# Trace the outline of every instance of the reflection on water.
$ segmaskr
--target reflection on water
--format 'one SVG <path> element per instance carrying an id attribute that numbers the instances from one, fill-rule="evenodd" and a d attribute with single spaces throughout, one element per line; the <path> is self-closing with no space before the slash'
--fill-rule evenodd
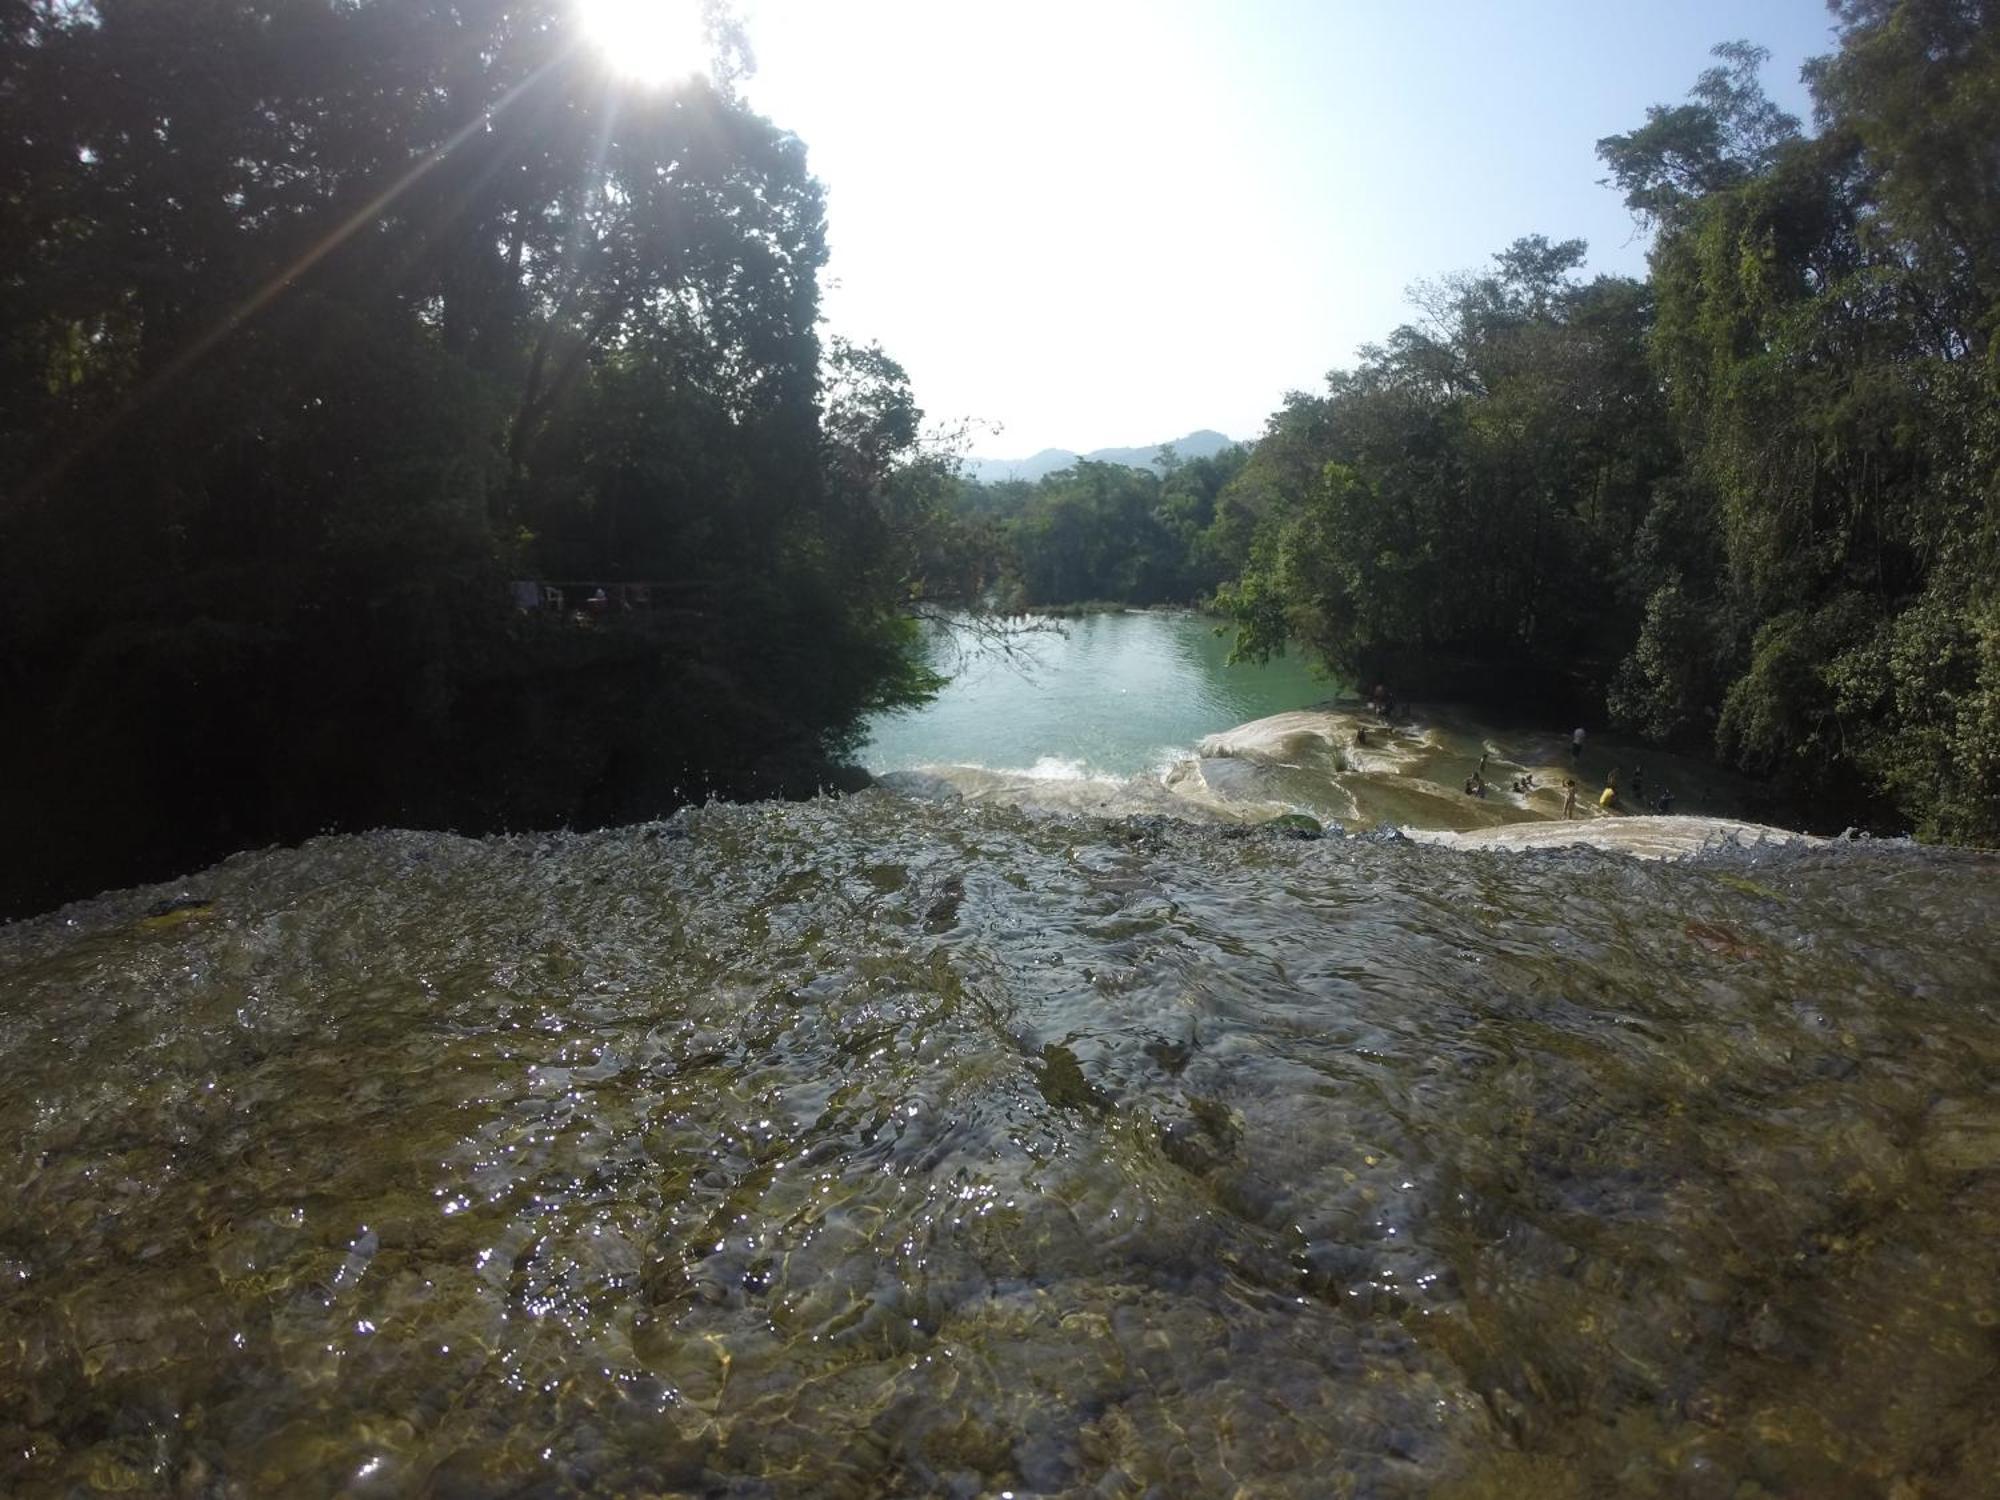
<path id="1" fill-rule="evenodd" d="M 1586 850 L 1501 857 L 1374 840 L 1281 841 L 1159 820 L 1107 823 L 867 795 L 840 803 L 705 810 L 670 828 L 488 842 L 385 833 L 242 857 L 173 889 L 110 897 L 0 932 L 0 1491 L 30 1498 L 107 1491 L 193 1495 L 547 1495 L 1966 1496 L 1989 1494 L 2000 1444 L 2000 944 L 1991 861 L 1887 846 L 1795 848 L 1652 866 Z M 214 907 L 169 927 L 139 923 L 150 903 L 184 890 Z"/>
<path id="2" fill-rule="evenodd" d="M 953 679 L 936 700 L 918 710 L 878 717 L 859 759 L 877 773 L 939 765 L 963 765 L 1036 774 L 1045 779 L 1091 776 L 1125 777 L 1160 766 L 1205 736 L 1264 715 L 1301 707 L 1326 696 L 1333 688 L 1295 655 L 1260 666 L 1228 664 L 1233 634 L 1212 618 L 1175 610 L 1103 613 L 1039 626 L 1014 638 L 1006 652 L 986 651 L 969 633 L 938 629 L 931 636 L 931 662 Z"/>
<path id="3" fill-rule="evenodd" d="M 1295 811 L 1356 830 L 1379 826 L 1466 830 L 1562 818 L 1567 778 L 1578 782 L 1577 818 L 1599 818 L 1598 793 L 1614 773 L 1622 790 L 1616 813 L 1650 812 L 1660 793 L 1671 791 L 1673 813 L 1736 816 L 1746 810 L 1745 787 L 1715 765 L 1591 732 L 1585 753 L 1573 758 L 1568 723 L 1500 730 L 1446 704 L 1405 705 L 1390 723 L 1292 657 L 1255 667 L 1227 664 L 1231 641 L 1215 620 L 1185 612 L 1133 612 L 1092 616 L 1022 635 L 996 652 L 968 631 L 939 629 L 931 639 L 933 663 L 954 678 L 936 702 L 875 720 L 861 760 L 912 790 L 914 772 L 936 791 L 969 800 L 1109 816 L 1159 813 L 1210 821 L 1255 821 Z M 1476 771 L 1486 783 L 1485 796 L 1468 796 L 1465 783 Z"/>

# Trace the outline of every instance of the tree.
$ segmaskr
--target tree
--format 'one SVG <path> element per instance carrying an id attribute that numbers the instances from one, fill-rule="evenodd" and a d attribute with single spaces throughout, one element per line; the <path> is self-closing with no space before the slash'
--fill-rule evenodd
<path id="1" fill-rule="evenodd" d="M 1764 170 L 1799 133 L 1799 121 L 1770 102 L 1757 75 L 1770 56 L 1768 50 L 1740 40 L 1719 44 L 1712 52 L 1722 63 L 1702 73 L 1684 105 L 1649 107 L 1646 124 L 1633 132 L 1601 138 L 1596 149 L 1612 172 L 1611 181 L 1625 192 L 1627 206 L 1645 221 L 1670 221 L 1678 211 L 1708 194 L 1725 190 Z"/>
<path id="2" fill-rule="evenodd" d="M 1992 337 L 2000 307 L 2000 14 L 1980 0 L 1840 0 L 1841 49 L 1808 67 L 1817 132 L 1809 138 L 1761 92 L 1762 49 L 1727 43 L 1683 104 L 1651 109 L 1643 126 L 1598 144 L 1631 209 L 1656 231 L 1649 282 L 1579 279 L 1582 246 L 1533 236 L 1500 253 L 1492 269 L 1419 287 L 1420 320 L 1396 330 L 1319 395 L 1291 397 L 1218 505 L 1213 528 L 1238 576 L 1220 590 L 1252 655 L 1300 641 L 1349 675 L 1547 700 L 1566 684 L 1634 731 L 1713 752 L 1770 780 L 1814 821 L 1869 818 L 1949 839 L 2000 841 L 2000 672 L 1994 600 L 2000 597 L 2000 381 Z"/>
<path id="3" fill-rule="evenodd" d="M 1296 638 L 1347 675 L 1396 675 L 1407 684 L 1447 662 L 1484 666 L 1483 678 L 1511 697 L 1562 695 L 1578 670 L 1601 680 L 1611 665 L 1600 639 L 1604 621 L 1632 612 L 1619 560 L 1658 479 L 1673 463 L 1662 410 L 1644 359 L 1652 306 L 1643 286 L 1615 279 L 1579 280 L 1584 245 L 1533 236 L 1496 255 L 1493 269 L 1420 287 L 1415 297 L 1425 317 L 1366 350 L 1358 369 L 1330 377 L 1325 398 L 1295 397 L 1279 415 L 1238 483 L 1257 498 L 1254 536 L 1239 583 L 1222 595 L 1244 622 L 1242 650 L 1262 655 Z"/>
<path id="4" fill-rule="evenodd" d="M 870 709 L 927 692 L 902 591 L 904 539 L 885 515 L 916 414 L 880 351 L 822 350 L 817 330 L 824 205 L 801 143 L 742 104 L 730 71 L 657 93 L 618 86 L 580 40 L 565 0 L 363 0 L 341 5 L 17 1 L 0 9 L 0 447 L 0 669 L 23 732 L 0 751 L 0 775 L 50 791 L 8 831 L 54 854 L 0 891 L 8 908 L 319 828 L 413 822 L 481 829 L 652 815 L 702 793 L 809 789 Z M 508 577 L 609 583 L 633 609 L 576 622 L 509 608 Z"/>
<path id="5" fill-rule="evenodd" d="M 1714 524 L 1720 550 L 1690 549 L 1683 568 L 1660 588 L 1622 680 L 1619 709 L 1636 725 L 1691 722 L 1690 696 L 1709 696 L 1719 750 L 1739 765 L 1771 775 L 1837 814 L 1887 802 L 1931 836 L 1990 839 L 2000 833 L 2000 742 L 1991 737 L 1988 603 L 2000 582 L 1994 451 L 1995 372 L 1979 355 L 1990 335 L 2000 189 L 1986 99 L 2000 97 L 2000 25 L 1983 5 L 1843 3 L 1841 52 L 1809 69 L 1819 135 L 1734 130 L 1731 121 L 1774 119 L 1746 82 L 1724 94 L 1696 90 L 1707 133 L 1757 145 L 1734 153 L 1730 171 L 1682 190 L 1662 220 L 1652 264 L 1660 311 L 1653 349 L 1688 452 L 1688 485 L 1674 498 L 1686 525 Z M 1630 138 L 1612 137 L 1605 153 L 1643 211 L 1651 178 L 1634 169 Z M 1677 700 L 1670 711 L 1649 714 L 1642 683 Z M 1668 683 L 1667 662 L 1691 652 L 1695 661 Z"/>

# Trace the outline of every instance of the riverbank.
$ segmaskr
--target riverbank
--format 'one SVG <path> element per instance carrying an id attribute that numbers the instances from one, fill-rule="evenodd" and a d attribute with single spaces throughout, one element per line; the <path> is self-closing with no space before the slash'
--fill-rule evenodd
<path id="1" fill-rule="evenodd" d="M 1743 816 L 1746 789 L 1736 779 L 1700 762 L 1599 739 L 1575 756 L 1566 732 L 1499 732 L 1451 706 L 1417 705 L 1400 711 L 1393 724 L 1355 701 L 1338 699 L 1270 714 L 1210 735 L 1131 774 L 1106 774 L 1078 761 L 1047 754 L 1024 768 L 940 763 L 883 775 L 886 790 L 974 805 L 1011 805 L 1057 814 L 1115 817 L 1170 815 L 1200 823 L 1253 824 L 1296 813 L 1353 833 L 1388 826 L 1414 833 L 1483 834 L 1485 847 L 1529 847 L 1580 842 L 1635 851 L 1695 847 L 1714 832 L 1764 827 Z M 1670 789 L 1678 817 L 1632 816 L 1599 806 L 1599 791 L 1614 771 L 1628 790 L 1637 774 L 1651 797 Z M 1578 782 L 1577 815 L 1563 819 L 1567 780 Z M 1464 782 L 1476 773 L 1484 777 L 1486 796 L 1467 794 Z M 1605 831 L 1639 824 L 1653 833 Z"/>
<path id="2" fill-rule="evenodd" d="M 1588 723 L 1582 756 L 1572 754 L 1570 720 L 1499 724 L 1477 709 L 1438 700 L 1400 705 L 1393 724 L 1296 656 L 1255 665 L 1230 662 L 1232 637 L 1219 621 L 1183 612 L 1119 610 L 1022 637 L 1016 649 L 996 653 L 982 631 L 940 625 L 929 641 L 936 669 L 953 679 L 932 704 L 874 720 L 860 762 L 877 775 L 920 777 L 923 789 L 977 804 L 1009 804 L 1097 816 L 1169 814 L 1206 822 L 1243 823 L 1296 812 L 1354 832 L 1380 826 L 1464 830 L 1561 819 L 1567 779 L 1577 779 L 1579 822 L 1612 815 L 1598 806 L 1600 792 L 1616 770 L 1624 810 L 1650 812 L 1665 791 L 1674 813 L 1775 822 L 1754 785 L 1709 762 L 1627 742 Z M 1467 796 L 1466 781 L 1480 772 L 1488 795 Z"/>
<path id="3" fill-rule="evenodd" d="M 1498 729 L 1461 705 L 1424 703 L 1399 706 L 1392 721 L 1352 698 L 1325 700 L 1309 708 L 1272 715 L 1204 738 L 1196 749 L 1200 775 L 1211 785 L 1223 774 L 1232 792 L 1289 790 L 1313 803 L 1298 810 L 1324 810 L 1348 827 L 1394 826 L 1467 830 L 1563 819 L 1569 781 L 1577 783 L 1576 822 L 1651 813 L 1663 792 L 1672 798 L 1671 812 L 1733 819 L 1751 810 L 1755 788 L 1712 763 L 1588 732 L 1580 754 L 1565 727 Z M 1609 808 L 1600 805 L 1600 793 L 1614 778 L 1620 795 Z M 1484 795 L 1469 794 L 1466 783 L 1477 775 Z M 1317 779 L 1332 783 L 1333 793 L 1317 786 Z M 1219 773 L 1214 762 L 1234 763 Z"/>

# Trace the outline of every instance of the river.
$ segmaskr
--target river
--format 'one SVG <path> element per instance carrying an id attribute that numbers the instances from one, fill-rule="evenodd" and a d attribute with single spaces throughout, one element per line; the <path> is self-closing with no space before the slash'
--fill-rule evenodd
<path id="1" fill-rule="evenodd" d="M 1220 621 L 1181 610 L 1096 613 L 1071 620 L 1023 620 L 1004 650 L 991 649 L 965 628 L 933 627 L 928 640 L 931 663 L 953 679 L 935 701 L 915 710 L 875 719 L 860 759 L 873 772 L 959 765 L 1054 779 L 1124 777 L 1167 767 L 1207 735 L 1328 697 L 1335 689 L 1296 653 L 1261 665 L 1229 663 L 1232 638 Z"/>
<path id="2" fill-rule="evenodd" d="M 1499 853 L 1378 833 L 1300 840 L 1217 817 L 1110 816 L 971 796 L 955 793 L 706 808 L 621 831 L 482 839 L 388 831 L 243 854 L 172 884 L 108 894 L 0 931 L 0 1491 L 11 1496 L 1114 1496 L 1403 1497 L 1786 1496 L 1972 1500 L 2000 1463 L 2000 928 L 1994 858 L 1897 844 L 1791 842 L 1647 861 L 1593 846 Z"/>
<path id="3" fill-rule="evenodd" d="M 1735 817 L 1745 809 L 1748 789 L 1709 763 L 1632 744 L 1587 725 L 1585 753 L 1571 755 L 1571 725 L 1499 729 L 1450 704 L 1402 704 L 1390 721 L 1293 654 L 1258 665 L 1229 663 L 1230 637 L 1215 619 L 1187 612 L 1126 610 L 1067 621 L 1036 621 L 998 642 L 963 625 L 934 627 L 928 642 L 932 664 L 952 681 L 928 706 L 876 718 L 860 756 L 866 767 L 907 791 L 933 790 L 962 800 L 1116 816 L 1159 813 L 1205 821 L 1251 823 L 1294 813 L 1356 831 L 1378 826 L 1471 831 L 1562 818 L 1567 780 L 1578 781 L 1578 818 L 1597 819 L 1599 792 L 1615 773 L 1622 791 L 1618 813 L 1650 813 L 1661 791 L 1671 791 L 1673 812 Z M 1478 772 L 1486 783 L 1484 796 L 1467 796 L 1465 781 Z"/>

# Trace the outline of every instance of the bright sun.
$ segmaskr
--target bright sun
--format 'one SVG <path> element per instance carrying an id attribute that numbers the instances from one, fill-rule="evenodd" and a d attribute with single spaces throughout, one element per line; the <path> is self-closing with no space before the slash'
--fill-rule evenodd
<path id="1" fill-rule="evenodd" d="M 666 84 L 704 71 L 709 58 L 700 0 L 575 0 L 583 31 L 616 71 L 646 84 Z"/>

